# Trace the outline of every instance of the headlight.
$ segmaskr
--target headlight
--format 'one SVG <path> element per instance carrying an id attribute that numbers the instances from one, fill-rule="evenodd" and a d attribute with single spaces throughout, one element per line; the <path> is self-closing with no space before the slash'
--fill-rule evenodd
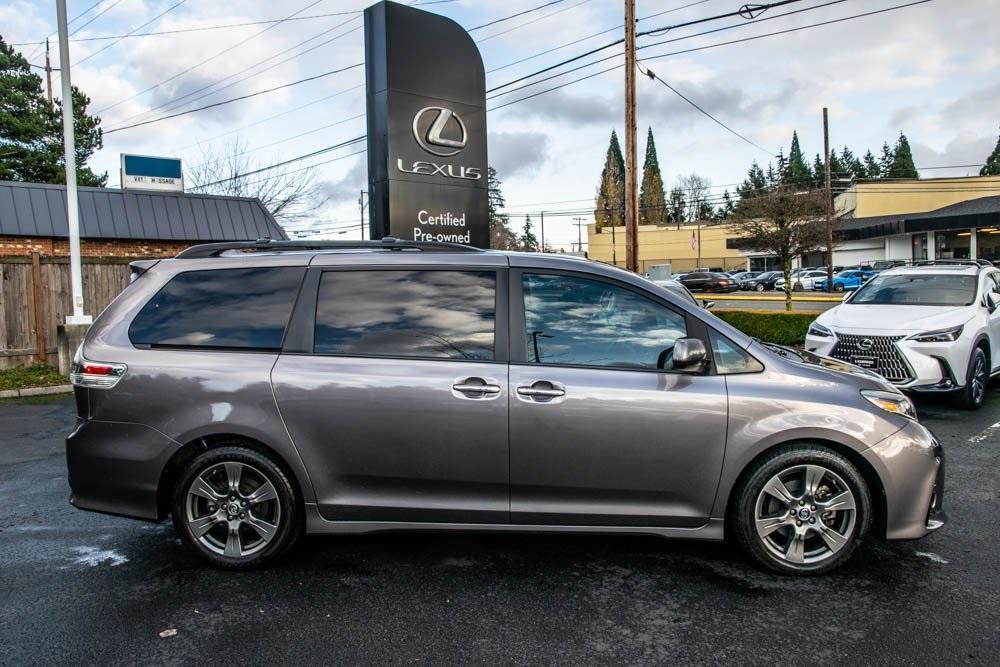
<path id="1" fill-rule="evenodd" d="M 965 325 L 961 325 L 952 328 L 922 333 L 914 335 L 909 339 L 919 342 L 951 342 L 957 340 L 961 335 Z"/>
<path id="2" fill-rule="evenodd" d="M 863 397 L 874 405 L 888 412 L 901 415 L 910 419 L 916 420 L 917 416 L 915 408 L 911 400 L 905 396 L 897 393 L 874 390 L 862 390 L 861 393 Z"/>
<path id="3" fill-rule="evenodd" d="M 818 337 L 833 337 L 833 332 L 828 328 L 814 321 L 809 327 L 807 334 Z"/>

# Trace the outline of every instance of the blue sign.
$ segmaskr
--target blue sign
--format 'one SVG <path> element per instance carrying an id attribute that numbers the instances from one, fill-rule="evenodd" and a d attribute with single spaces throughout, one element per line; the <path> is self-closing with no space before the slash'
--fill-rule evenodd
<path id="1" fill-rule="evenodd" d="M 181 159 L 149 156 L 129 155 L 121 154 L 121 188 L 126 189 L 135 189 L 183 192 L 184 188 Z"/>

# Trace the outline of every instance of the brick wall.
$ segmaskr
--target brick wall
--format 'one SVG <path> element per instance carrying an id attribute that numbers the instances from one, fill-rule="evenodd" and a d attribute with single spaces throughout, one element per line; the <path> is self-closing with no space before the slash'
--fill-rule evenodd
<path id="1" fill-rule="evenodd" d="M 101 240 L 81 239 L 81 254 L 86 257 L 172 257 L 182 250 L 199 242 L 114 239 Z M 0 236 L 0 256 L 28 256 L 35 252 L 51 257 L 69 256 L 69 242 L 67 238 Z"/>

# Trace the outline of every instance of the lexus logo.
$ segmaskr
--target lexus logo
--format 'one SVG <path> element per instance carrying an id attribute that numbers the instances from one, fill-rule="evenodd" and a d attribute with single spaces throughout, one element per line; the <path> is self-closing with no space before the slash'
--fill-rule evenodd
<path id="1" fill-rule="evenodd" d="M 874 346 L 874 342 L 870 338 L 866 338 L 858 341 L 858 348 L 864 351 L 868 351 L 872 350 Z"/>
<path id="2" fill-rule="evenodd" d="M 427 152 L 440 157 L 449 157 L 457 154 L 466 146 L 468 135 L 466 127 L 460 116 L 449 109 L 442 107 L 425 107 L 417 112 L 413 120 L 413 134 L 418 144 Z M 424 132 L 420 129 L 426 119 L 432 119 Z M 456 127 L 460 138 L 449 138 L 444 135 L 447 130 L 450 136 L 455 136 Z"/>

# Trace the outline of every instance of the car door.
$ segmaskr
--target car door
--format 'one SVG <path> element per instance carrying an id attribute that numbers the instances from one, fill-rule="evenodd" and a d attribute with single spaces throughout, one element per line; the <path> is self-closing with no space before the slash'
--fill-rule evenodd
<path id="1" fill-rule="evenodd" d="M 312 480 L 321 515 L 328 520 L 463 522 L 485 523 L 509 520 L 507 404 L 506 269 L 490 266 L 385 266 L 341 266 L 310 269 L 284 348 L 272 372 L 272 384 L 281 415 Z"/>
<path id="2" fill-rule="evenodd" d="M 670 371 L 669 352 L 678 337 L 707 335 L 702 321 L 635 286 L 587 274 L 511 267 L 510 466 L 512 522 L 527 524 L 699 526 L 707 520 L 717 487 L 725 448 L 728 400 L 724 378 L 719 376 Z"/>
<path id="3" fill-rule="evenodd" d="M 703 272 L 695 272 L 686 276 L 683 282 L 688 289 L 694 291 L 705 289 L 709 281 L 709 275 Z"/>

